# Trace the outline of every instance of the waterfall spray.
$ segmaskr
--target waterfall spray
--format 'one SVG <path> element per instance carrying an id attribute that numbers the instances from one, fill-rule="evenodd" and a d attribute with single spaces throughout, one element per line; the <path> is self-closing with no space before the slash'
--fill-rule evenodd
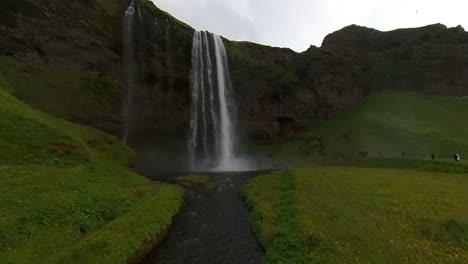
<path id="1" fill-rule="evenodd" d="M 202 31 L 196 31 L 193 36 L 191 82 L 191 94 L 192 98 L 191 107 L 190 136 L 188 141 L 189 155 L 189 168 L 196 171 L 205 170 L 227 171 L 242 170 L 246 169 L 244 161 L 238 158 L 236 145 L 238 141 L 235 120 L 235 108 L 233 92 L 229 74 L 228 60 L 222 37 Z M 212 66 L 216 67 L 214 72 Z"/>

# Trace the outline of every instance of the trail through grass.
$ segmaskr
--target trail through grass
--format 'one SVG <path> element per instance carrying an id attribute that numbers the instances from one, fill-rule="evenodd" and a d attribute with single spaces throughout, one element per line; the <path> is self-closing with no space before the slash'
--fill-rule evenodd
<path id="1" fill-rule="evenodd" d="M 242 192 L 252 209 L 251 221 L 257 234 L 267 253 L 266 263 L 468 263 L 468 174 L 446 173 L 397 169 L 344 167 L 322 167 L 296 169 L 262 176 L 252 180 L 244 186 Z"/>

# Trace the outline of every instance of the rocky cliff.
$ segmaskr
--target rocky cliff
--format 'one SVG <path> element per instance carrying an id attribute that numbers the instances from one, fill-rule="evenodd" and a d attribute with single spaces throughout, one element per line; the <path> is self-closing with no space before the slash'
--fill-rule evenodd
<path id="1" fill-rule="evenodd" d="M 99 128 L 117 135 L 121 132 L 121 117 L 122 99 L 124 92 L 122 58 L 122 33 L 123 14 L 130 2 L 129 0 L 84 0 L 69 2 L 54 0 L 49 1 L 31 0 L 5 0 L 0 7 L 0 65 L 1 73 L 11 84 L 14 94 L 21 99 L 52 114 L 80 123 Z M 134 106 L 131 114 L 136 122 L 132 123 L 132 130 L 171 130 L 184 125 L 182 121 L 187 113 L 188 78 L 190 67 L 190 53 L 193 30 L 155 7 L 151 2 L 144 0 L 138 2 L 138 20 L 136 24 L 135 43 L 138 68 L 138 82 Z"/>
<path id="2" fill-rule="evenodd" d="M 406 29 L 384 32 L 357 26 L 350 26 L 327 36 L 321 48 L 311 46 L 306 52 L 298 53 L 291 50 L 264 46 L 253 43 L 224 40 L 229 58 L 231 76 L 245 135 L 259 143 L 274 142 L 283 135 L 300 132 L 313 122 L 329 118 L 339 109 L 350 106 L 372 91 L 382 89 L 397 89 L 464 96 L 468 93 L 468 35 L 461 27 L 448 29 L 441 24 L 416 29 Z M 82 0 L 69 2 L 56 0 L 3 0 L 0 9 L 0 74 L 1 86 L 9 90 L 19 98 L 54 115 L 101 129 L 119 136 L 122 130 L 122 103 L 125 92 L 122 61 L 123 46 L 123 15 L 131 0 Z M 185 153 L 185 135 L 188 124 L 190 107 L 190 89 L 189 78 L 193 29 L 158 8 L 148 0 L 135 0 L 138 15 L 133 42 L 136 48 L 137 72 L 137 88 L 131 110 L 130 141 L 139 151 L 154 159 L 154 149 L 162 149 L 164 153 Z M 177 163 L 180 157 L 169 158 L 165 163 Z"/>
<path id="3" fill-rule="evenodd" d="M 312 46 L 306 51 L 302 53 L 297 53 L 292 50 L 268 47 L 246 42 L 227 42 L 227 47 L 230 59 L 231 75 L 238 99 L 238 106 L 251 137 L 255 138 L 257 142 L 273 142 L 280 136 L 300 132 L 314 120 L 324 120 L 334 114 L 336 110 L 350 105 L 366 95 L 368 89 L 363 77 L 363 71 L 351 62 L 337 55 Z"/>
<path id="4" fill-rule="evenodd" d="M 373 89 L 394 89 L 435 94 L 461 96 L 468 95 L 468 34 L 461 26 L 450 28 L 440 24 L 436 24 L 420 28 L 402 29 L 384 32 L 373 29 L 353 25 L 328 35 L 323 42 L 322 48 L 340 55 L 354 62 L 365 72 L 366 80 Z"/>

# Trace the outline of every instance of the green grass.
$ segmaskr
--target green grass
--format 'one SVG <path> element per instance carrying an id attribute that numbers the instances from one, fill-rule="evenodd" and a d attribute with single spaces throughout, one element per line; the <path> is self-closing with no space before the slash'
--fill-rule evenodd
<path id="1" fill-rule="evenodd" d="M 421 171 L 441 172 L 450 173 L 468 173 L 468 161 L 456 162 L 453 160 L 437 160 L 435 161 L 427 159 L 390 158 L 369 158 L 363 159 L 359 158 L 348 161 L 328 161 L 318 162 L 317 164 L 325 165 L 346 166 L 366 167 L 373 168 L 394 168 L 409 169 Z"/>
<path id="2" fill-rule="evenodd" d="M 369 96 L 356 105 L 340 112 L 331 120 L 312 126 L 309 131 L 298 137 L 285 138 L 282 144 L 261 147 L 259 151 L 268 152 L 281 157 L 293 157 L 297 159 L 309 158 L 318 156 L 319 147 L 316 141 L 307 142 L 307 137 L 318 136 L 322 138 L 327 158 L 335 158 L 343 155 L 348 158 L 356 157 L 358 152 L 367 151 L 371 157 L 377 157 L 381 154 L 385 157 L 401 157 L 401 153 L 405 152 L 405 157 L 430 158 L 431 153 L 435 153 L 439 158 L 450 159 L 454 153 L 460 153 L 463 158 L 468 156 L 468 129 L 463 121 L 468 114 L 468 97 L 453 97 L 435 96 L 404 92 L 384 91 Z"/>
<path id="3" fill-rule="evenodd" d="M 183 186 L 190 187 L 200 187 L 207 190 L 214 190 L 216 187 L 214 183 L 210 181 L 210 177 L 206 175 L 187 175 L 189 176 L 184 176 L 176 178 L 175 179 L 176 183 L 177 183 Z"/>
<path id="4" fill-rule="evenodd" d="M 396 169 L 345 167 L 313 167 L 277 172 L 255 178 L 243 186 L 242 193 L 252 210 L 251 219 L 255 231 L 266 251 L 265 263 L 461 263 L 468 263 L 468 180 L 468 174 L 462 174 Z"/>
<path id="5" fill-rule="evenodd" d="M 23 101 L 28 103 L 37 108 L 62 118 L 78 120 L 87 120 L 91 116 L 98 118 L 107 114 L 115 112 L 115 109 L 120 109 L 120 98 L 122 88 L 119 82 L 104 74 L 85 71 L 76 66 L 71 65 L 66 67 L 52 64 L 46 64 L 33 66 L 9 56 L 0 56 L 0 89 L 9 91 Z"/>
<path id="6" fill-rule="evenodd" d="M 119 142 L 116 138 L 94 129 L 74 124 L 38 111 L 19 101 L 8 93 L 0 89 L 0 263 L 124 263 L 138 254 L 146 247 L 159 239 L 182 204 L 182 189 L 176 186 L 153 183 L 134 173 L 129 167 L 134 164 L 135 156 L 134 152 Z"/>

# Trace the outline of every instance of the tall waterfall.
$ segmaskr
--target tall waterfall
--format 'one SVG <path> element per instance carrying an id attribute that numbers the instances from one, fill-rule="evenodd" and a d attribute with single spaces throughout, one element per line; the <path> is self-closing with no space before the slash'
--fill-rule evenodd
<path id="1" fill-rule="evenodd" d="M 135 5 L 133 0 L 125 12 L 124 18 L 123 39 L 124 48 L 123 61 L 125 72 L 125 83 L 126 95 L 124 99 L 122 116 L 123 122 L 123 135 L 122 142 L 127 143 L 130 124 L 130 112 L 132 104 L 133 98 L 133 92 L 135 88 L 136 82 L 136 72 L 134 42 L 134 35 Z"/>
<path id="2" fill-rule="evenodd" d="M 170 31 L 170 26 L 169 21 L 166 17 L 165 26 L 165 53 L 167 68 L 167 83 L 168 85 L 167 100 L 169 103 L 172 99 L 174 87 L 173 72 L 173 65 L 171 52 L 172 48 L 172 41 Z"/>
<path id="3" fill-rule="evenodd" d="M 229 75 L 228 61 L 224 44 L 220 36 L 201 31 L 196 31 L 193 36 L 191 82 L 191 91 L 192 95 L 190 129 L 190 136 L 188 141 L 189 153 L 189 165 L 191 170 L 216 170 L 223 171 L 242 170 L 244 169 L 241 161 L 236 154 L 237 150 L 237 137 L 235 121 L 235 108 L 233 96 L 233 91 Z M 214 65 L 215 71 L 212 70 Z"/>

